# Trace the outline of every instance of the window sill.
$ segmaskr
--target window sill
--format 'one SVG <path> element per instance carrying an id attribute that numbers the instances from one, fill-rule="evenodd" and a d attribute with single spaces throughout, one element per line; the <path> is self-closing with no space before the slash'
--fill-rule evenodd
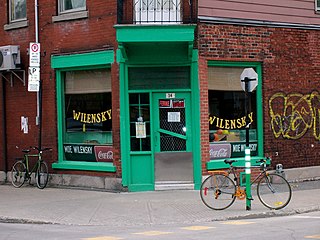
<path id="1" fill-rule="evenodd" d="M 114 163 L 104 162 L 90 162 L 72 161 L 64 161 L 60 162 L 57 162 L 52 164 L 52 168 L 54 169 L 58 169 L 77 170 L 91 171 L 108 172 L 116 172 L 116 167 L 112 164 Z"/>
<path id="2" fill-rule="evenodd" d="M 27 20 L 23 20 L 25 21 L 20 21 L 7 24 L 4 25 L 4 30 L 6 31 L 16 29 L 27 27 L 29 26 L 29 21 Z"/>
<path id="3" fill-rule="evenodd" d="M 64 21 L 75 20 L 79 19 L 88 18 L 88 11 L 79 11 L 81 12 L 77 12 L 62 14 L 57 16 L 53 16 L 52 18 L 52 22 L 57 22 Z"/>

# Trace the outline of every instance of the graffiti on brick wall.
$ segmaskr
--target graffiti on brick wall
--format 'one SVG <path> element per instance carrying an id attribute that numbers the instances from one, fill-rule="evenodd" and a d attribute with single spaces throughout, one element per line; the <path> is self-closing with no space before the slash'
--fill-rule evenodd
<path id="1" fill-rule="evenodd" d="M 274 135 L 277 139 L 281 136 L 288 139 L 297 139 L 301 138 L 305 135 L 307 131 L 311 131 L 316 140 L 320 140 L 320 97 L 319 92 L 315 91 L 309 94 L 291 93 L 286 95 L 286 94 L 280 92 L 273 95 L 269 100 L 269 112 L 271 120 L 271 127 Z"/>

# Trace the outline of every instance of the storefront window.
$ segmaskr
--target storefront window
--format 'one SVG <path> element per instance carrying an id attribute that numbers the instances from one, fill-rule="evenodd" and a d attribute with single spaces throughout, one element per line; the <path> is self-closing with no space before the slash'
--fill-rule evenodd
<path id="1" fill-rule="evenodd" d="M 96 146 L 108 145 L 112 144 L 112 118 L 111 83 L 110 70 L 105 69 L 101 70 L 91 70 L 71 71 L 65 72 L 65 143 L 64 145 L 65 155 L 68 160 L 96 161 L 97 157 L 95 153 Z"/>
<path id="2" fill-rule="evenodd" d="M 209 130 L 210 152 L 210 159 L 216 159 L 230 157 L 239 157 L 243 156 L 245 146 L 246 134 L 246 127 L 250 122 L 250 128 L 249 132 L 250 140 L 250 145 L 253 155 L 257 155 L 257 138 L 256 93 L 255 91 L 251 93 L 251 111 L 246 115 L 245 108 L 245 92 L 242 90 L 240 82 L 240 76 L 244 68 L 240 67 L 208 67 L 208 79 L 209 89 L 208 93 L 209 113 Z"/>

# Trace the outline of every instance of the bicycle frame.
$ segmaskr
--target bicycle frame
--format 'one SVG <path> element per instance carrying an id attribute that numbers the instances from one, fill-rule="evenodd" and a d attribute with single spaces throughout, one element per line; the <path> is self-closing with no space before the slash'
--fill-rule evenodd
<path id="1" fill-rule="evenodd" d="M 26 179 L 30 179 L 32 175 L 33 171 L 36 175 L 36 171 L 41 161 L 41 154 L 39 153 L 37 154 L 24 154 L 24 160 L 26 167 Z M 31 157 L 37 157 L 36 163 L 34 165 L 31 170 L 30 172 L 29 167 L 29 158 Z"/>
<path id="2" fill-rule="evenodd" d="M 228 176 L 231 174 L 234 176 L 234 179 L 233 179 L 236 185 L 236 190 L 235 197 L 237 197 L 237 199 L 241 200 L 245 199 L 246 195 L 245 189 L 241 188 L 239 177 L 239 175 L 236 171 L 236 169 L 242 169 L 242 167 L 235 167 L 231 165 L 230 165 L 229 169 L 226 172 L 225 170 L 209 171 L 210 173 L 215 174 L 220 174 Z M 266 176 L 268 175 L 268 171 L 265 166 L 263 166 L 263 170 L 250 182 L 250 186 L 251 186 L 258 181 L 261 177 Z M 274 192 L 275 191 L 271 189 L 272 187 L 269 183 L 268 185 L 271 190 L 272 191 Z"/>

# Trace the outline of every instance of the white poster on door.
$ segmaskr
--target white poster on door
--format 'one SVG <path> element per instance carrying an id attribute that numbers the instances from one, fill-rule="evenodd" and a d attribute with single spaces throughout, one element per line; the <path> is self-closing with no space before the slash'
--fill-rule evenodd
<path id="1" fill-rule="evenodd" d="M 168 122 L 180 122 L 180 112 L 168 112 Z"/>
<path id="2" fill-rule="evenodd" d="M 135 123 L 136 129 L 136 138 L 146 138 L 146 127 L 145 122 L 137 122 Z"/>

